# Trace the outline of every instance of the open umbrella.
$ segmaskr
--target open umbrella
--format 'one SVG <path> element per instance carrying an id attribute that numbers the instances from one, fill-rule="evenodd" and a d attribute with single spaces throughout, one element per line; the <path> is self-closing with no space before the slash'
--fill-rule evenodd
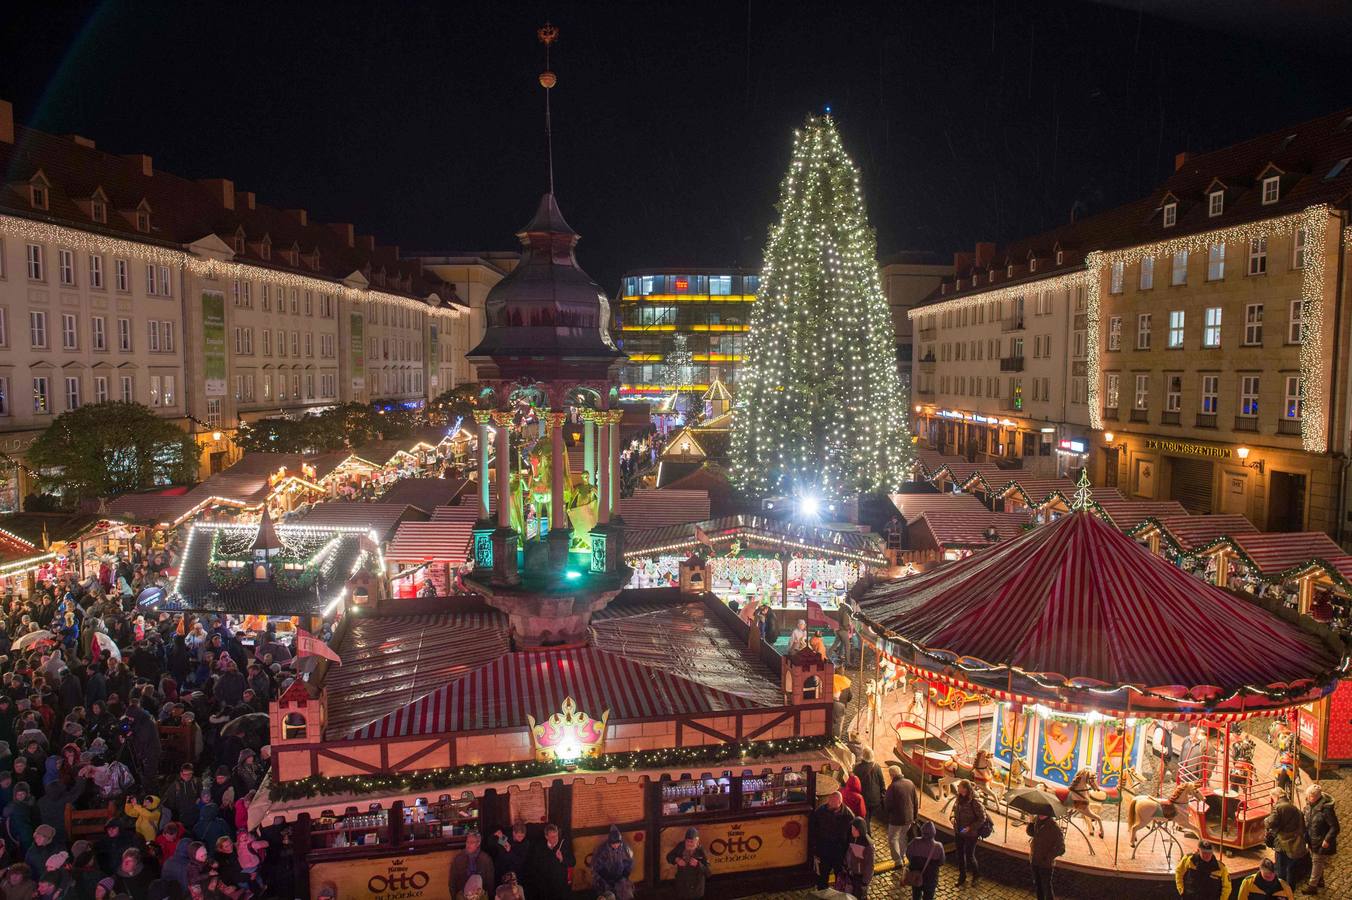
<path id="1" fill-rule="evenodd" d="M 121 651 L 111 636 L 103 632 L 95 632 L 93 640 L 99 647 L 101 651 L 110 655 L 120 660 L 122 657 Z"/>
<path id="2" fill-rule="evenodd" d="M 268 743 L 269 733 L 269 716 L 265 713 L 248 713 L 235 718 L 223 726 L 221 730 L 221 736 L 238 735 L 251 749 L 257 749 Z"/>
<path id="3" fill-rule="evenodd" d="M 1032 815 L 1045 815 L 1057 818 L 1064 816 L 1068 810 L 1052 793 L 1035 788 L 1021 788 L 1009 792 L 1005 797 L 1005 803 L 1007 807 Z"/>
<path id="4" fill-rule="evenodd" d="M 37 630 L 23 635 L 13 641 L 12 648 L 18 650 L 26 650 L 45 642 L 55 643 L 55 637 L 53 633 L 47 630 Z"/>
<path id="5" fill-rule="evenodd" d="M 163 599 L 165 595 L 165 590 L 159 586 L 150 586 L 143 589 L 136 598 L 137 605 L 149 606 L 153 605 Z"/>

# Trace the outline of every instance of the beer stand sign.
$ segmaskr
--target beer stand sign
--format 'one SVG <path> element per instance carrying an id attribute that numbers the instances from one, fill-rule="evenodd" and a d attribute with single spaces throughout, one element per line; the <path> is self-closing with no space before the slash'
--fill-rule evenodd
<path id="1" fill-rule="evenodd" d="M 459 850 L 446 850 L 430 853 L 378 858 L 366 858 L 316 863 L 310 871 L 311 899 L 316 900 L 326 887 L 334 890 L 337 900 L 419 900 L 445 897 L 450 879 L 451 862 Z"/>

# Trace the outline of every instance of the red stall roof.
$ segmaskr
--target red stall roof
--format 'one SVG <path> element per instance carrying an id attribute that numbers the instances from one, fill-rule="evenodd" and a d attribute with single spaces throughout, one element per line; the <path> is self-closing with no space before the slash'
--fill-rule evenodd
<path id="1" fill-rule="evenodd" d="M 1213 588 L 1157 557 L 1094 514 L 1081 510 L 964 560 L 898 582 L 875 586 L 859 602 L 865 618 L 887 630 L 903 650 L 917 649 L 928 658 L 968 660 L 969 670 L 1010 666 L 1044 685 L 1133 685 L 1176 696 L 1225 697 L 1246 686 L 1315 686 L 1329 680 L 1339 661 L 1336 652 L 1319 637 L 1236 595 Z M 1105 708 L 1126 702 L 1120 695 L 1108 694 L 1094 700 Z M 1270 702 L 1261 694 L 1248 696 L 1249 709 Z"/>
<path id="2" fill-rule="evenodd" d="M 973 513 L 989 512 L 987 507 L 972 494 L 962 493 L 943 492 L 941 493 L 909 494 L 893 494 L 889 495 L 892 502 L 901 514 L 908 525 L 912 524 L 927 512 L 950 512 L 957 511 Z"/>
<path id="3" fill-rule="evenodd" d="M 1119 529 L 1129 532 L 1146 520 L 1153 517 L 1158 519 L 1176 516 L 1187 516 L 1186 510 L 1181 504 L 1173 500 L 1156 501 L 1148 500 L 1103 499 L 1098 501 L 1100 508 Z"/>
<path id="4" fill-rule="evenodd" d="M 1154 521 L 1143 521 L 1135 528 L 1138 532 L 1151 525 L 1155 526 L 1184 552 L 1190 552 L 1213 542 L 1227 535 L 1257 534 L 1258 530 L 1244 515 L 1224 514 L 1189 516 L 1184 514 L 1154 517 Z"/>
<path id="5" fill-rule="evenodd" d="M 988 528 L 995 527 L 1000 541 L 1006 541 L 1018 536 L 1033 521 L 1027 512 L 992 512 L 983 508 L 980 512 L 951 511 L 925 512 L 913 526 L 929 533 L 935 546 L 941 548 L 978 547 L 991 546 L 995 543 L 985 537 Z M 911 542 L 916 546 L 919 535 L 912 535 Z"/>
<path id="6" fill-rule="evenodd" d="M 385 558 L 404 562 L 445 562 L 459 565 L 468 558 L 474 523 L 477 518 L 477 509 L 473 506 L 457 507 L 438 507 L 430 522 L 405 521 L 400 524 L 385 551 Z"/>
<path id="7" fill-rule="evenodd" d="M 1229 535 L 1230 540 L 1257 568 L 1260 574 L 1269 577 L 1311 564 L 1320 559 L 1328 560 L 1346 555 L 1341 547 L 1323 532 L 1255 532 Z"/>

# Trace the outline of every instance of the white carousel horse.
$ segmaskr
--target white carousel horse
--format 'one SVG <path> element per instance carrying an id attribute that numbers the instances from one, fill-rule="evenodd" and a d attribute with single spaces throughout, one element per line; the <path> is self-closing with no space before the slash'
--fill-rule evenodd
<path id="1" fill-rule="evenodd" d="M 1075 775 L 1068 788 L 1067 801 L 1070 808 L 1069 817 L 1079 816 L 1086 821 L 1091 836 L 1097 829 L 1099 838 L 1105 837 L 1104 829 L 1101 816 L 1094 810 L 1093 806 L 1100 806 L 1107 796 L 1101 789 L 1098 783 L 1096 774 L 1091 768 L 1086 767 L 1080 769 Z"/>
<path id="2" fill-rule="evenodd" d="M 1183 782 L 1176 785 L 1166 799 L 1140 795 L 1134 796 L 1128 807 L 1128 826 L 1130 830 L 1130 845 L 1134 848 L 1137 844 L 1137 832 L 1143 828 L 1158 827 L 1155 820 L 1163 820 L 1160 824 L 1171 823 L 1183 831 L 1193 831 L 1187 802 L 1201 799 L 1200 784 L 1196 782 Z"/>
<path id="3" fill-rule="evenodd" d="M 970 764 L 955 758 L 949 759 L 944 765 L 943 773 L 938 782 L 938 788 L 941 796 L 946 798 L 944 802 L 944 810 L 956 800 L 956 784 L 963 779 L 970 781 L 975 793 L 982 803 L 990 809 L 998 806 L 997 796 L 990 790 L 995 778 L 989 750 L 978 751 Z"/>

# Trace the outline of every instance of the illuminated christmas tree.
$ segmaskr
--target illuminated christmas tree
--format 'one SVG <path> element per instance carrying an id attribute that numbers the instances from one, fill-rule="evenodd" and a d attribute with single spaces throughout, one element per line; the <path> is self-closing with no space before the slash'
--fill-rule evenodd
<path id="1" fill-rule="evenodd" d="M 786 495 L 831 498 L 900 486 L 913 454 L 906 414 L 908 403 L 898 376 L 893 326 L 876 259 L 876 238 L 866 218 L 858 171 L 845 151 L 832 118 L 810 116 L 804 127 L 795 133 L 792 162 L 782 184 L 778 222 L 771 229 L 735 402 L 732 450 L 735 482 L 743 490 L 755 496 Z"/>

